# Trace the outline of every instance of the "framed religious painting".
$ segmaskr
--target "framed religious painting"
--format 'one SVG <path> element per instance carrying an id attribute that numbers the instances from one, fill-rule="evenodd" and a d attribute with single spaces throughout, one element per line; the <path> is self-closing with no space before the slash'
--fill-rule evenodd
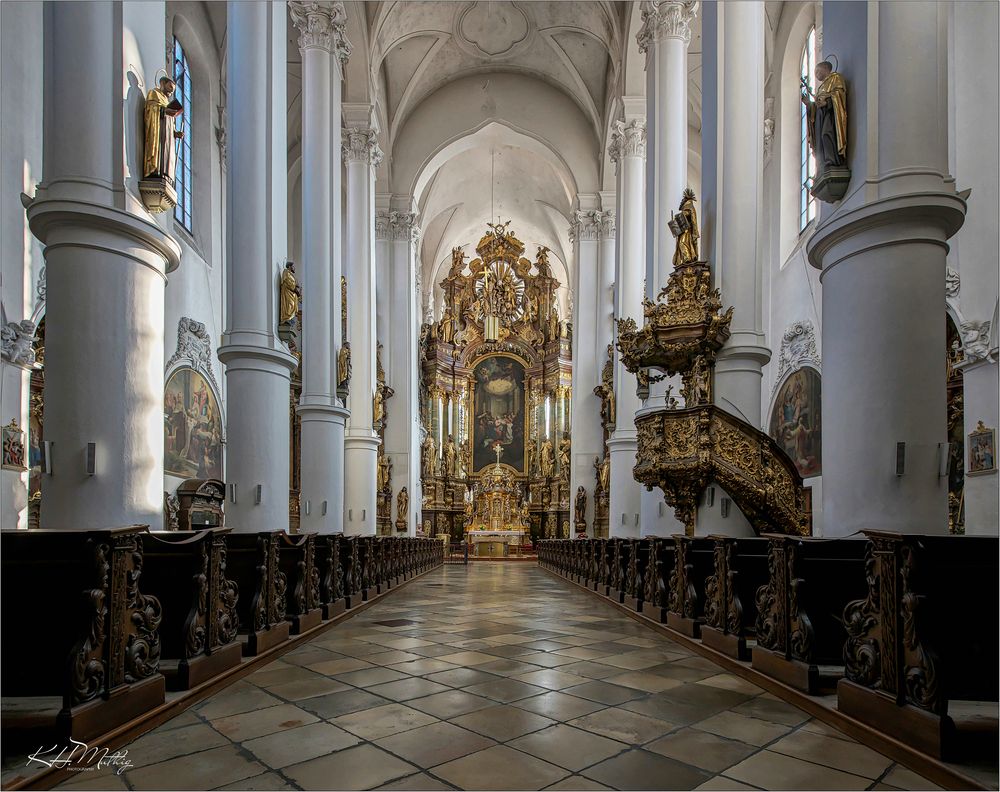
<path id="1" fill-rule="evenodd" d="M 499 462 L 510 466 L 519 472 L 524 472 L 525 464 L 524 433 L 525 429 L 524 380 L 524 367 L 518 360 L 502 355 L 494 355 L 479 362 L 474 369 L 475 383 L 473 425 L 473 470 L 479 471 L 498 460 L 497 450 L 499 450 Z"/>
<path id="2" fill-rule="evenodd" d="M 985 427 L 983 422 L 979 421 L 976 429 L 969 434 L 969 455 L 968 474 L 972 475 L 992 473 L 996 472 L 995 439 L 995 429 Z"/>
<path id="3" fill-rule="evenodd" d="M 788 455 L 792 460 L 803 479 L 821 475 L 821 382 L 819 373 L 811 367 L 803 367 L 791 373 L 781 385 L 772 409 L 769 434 Z"/>
<path id="4" fill-rule="evenodd" d="M 2 427 L 2 469 L 22 472 L 26 470 L 25 457 L 24 432 L 13 418 L 10 423 Z"/>
<path id="5" fill-rule="evenodd" d="M 164 465 L 166 474 L 184 478 L 223 479 L 222 448 L 223 426 L 216 396 L 202 374 L 185 366 L 174 371 L 167 381 L 164 398 Z"/>

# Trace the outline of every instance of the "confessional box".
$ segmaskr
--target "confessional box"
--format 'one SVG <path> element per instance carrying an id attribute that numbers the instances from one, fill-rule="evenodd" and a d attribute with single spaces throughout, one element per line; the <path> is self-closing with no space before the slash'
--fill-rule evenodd
<path id="1" fill-rule="evenodd" d="M 225 486 L 223 482 L 217 479 L 200 479 L 193 478 L 183 481 L 175 491 L 179 502 L 178 517 L 178 528 L 183 531 L 189 531 L 207 528 L 221 528 L 224 524 L 224 510 Z"/>

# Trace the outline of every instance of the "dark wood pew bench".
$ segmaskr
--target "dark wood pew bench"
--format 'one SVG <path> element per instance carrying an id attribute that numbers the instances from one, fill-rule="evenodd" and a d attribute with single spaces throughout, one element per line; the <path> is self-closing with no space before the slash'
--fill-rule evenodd
<path id="1" fill-rule="evenodd" d="M 0 585 L 5 606 L 2 622 L 2 687 L 4 699 L 3 728 L 5 739 L 33 741 L 36 749 L 38 734 L 89 741 L 165 702 L 165 679 L 159 670 L 162 611 L 160 601 L 145 588 L 142 535 L 147 526 L 130 526 L 116 529 L 76 531 L 44 530 L 13 530 L 0 532 L 2 573 Z"/>
<path id="2" fill-rule="evenodd" d="M 315 557 L 320 579 L 320 601 L 324 620 L 330 619 L 344 612 L 346 608 L 344 593 L 344 576 L 343 561 L 341 557 L 341 546 L 344 540 L 340 534 L 317 536 L 315 542 Z"/>
<path id="3" fill-rule="evenodd" d="M 704 644 L 729 656 L 742 660 L 749 660 L 751 655 L 748 640 L 752 642 L 757 618 L 756 591 L 768 582 L 768 539 L 761 537 L 740 538 L 713 536 L 713 573 L 705 582 L 704 623 L 701 628 L 701 638 Z"/>
<path id="4" fill-rule="evenodd" d="M 667 588 L 667 626 L 695 639 L 699 637 L 704 607 L 705 593 L 704 588 L 706 579 L 712 574 L 714 559 L 713 551 L 714 543 L 709 537 L 690 537 L 682 535 L 675 535 L 674 567 L 671 571 Z"/>
<path id="5" fill-rule="evenodd" d="M 668 590 L 670 575 L 674 567 L 675 542 L 673 538 L 650 537 L 649 559 L 646 569 L 645 590 L 642 605 L 642 614 L 660 623 L 666 623 L 668 611 Z"/>
<path id="6" fill-rule="evenodd" d="M 840 618 L 847 603 L 865 595 L 864 557 L 866 542 L 855 538 L 829 539 L 768 535 L 768 582 L 757 591 L 756 643 L 752 651 L 752 665 L 755 669 L 811 694 L 832 689 L 843 674 L 843 647 L 847 636 Z"/>
<path id="7" fill-rule="evenodd" d="M 315 549 L 316 533 L 292 535 L 281 533 L 281 549 L 279 555 L 279 568 L 286 580 L 284 607 L 285 616 L 290 625 L 290 633 L 296 635 L 303 633 L 319 625 L 322 620 L 322 610 L 320 596 L 320 571 L 316 564 Z"/>
<path id="8" fill-rule="evenodd" d="M 650 545 L 650 539 L 632 539 L 632 550 L 629 561 L 629 568 L 625 588 L 624 604 L 631 610 L 641 613 L 645 597 L 645 590 L 646 574 L 649 561 Z"/>
<path id="9" fill-rule="evenodd" d="M 990 756 L 995 767 L 997 753 L 998 649 L 998 538 L 992 537 L 903 535 L 898 533 L 866 531 L 864 572 L 866 583 L 861 596 L 842 609 L 847 636 L 844 652 L 846 673 L 837 688 L 839 710 L 931 755 L 951 761 Z"/>
<path id="10" fill-rule="evenodd" d="M 359 579 L 359 539 L 355 536 L 342 536 L 340 545 L 341 559 L 341 565 L 343 576 L 343 594 L 346 608 L 356 607 L 361 601 Z"/>
<path id="11" fill-rule="evenodd" d="M 254 656 L 288 640 L 291 625 L 285 618 L 287 580 L 279 565 L 284 533 L 280 531 L 266 531 L 258 533 L 228 533 L 227 538 L 228 555 L 227 564 L 229 577 L 236 582 L 241 593 L 237 606 L 244 656 Z"/>
<path id="12" fill-rule="evenodd" d="M 198 531 L 159 531 L 141 535 L 144 554 L 143 582 L 146 589 L 160 600 L 163 610 L 160 634 L 162 646 L 160 668 L 170 690 L 188 690 L 240 664 L 243 647 L 238 639 L 239 621 L 237 610 L 239 586 L 227 576 L 226 528 L 215 528 Z"/>

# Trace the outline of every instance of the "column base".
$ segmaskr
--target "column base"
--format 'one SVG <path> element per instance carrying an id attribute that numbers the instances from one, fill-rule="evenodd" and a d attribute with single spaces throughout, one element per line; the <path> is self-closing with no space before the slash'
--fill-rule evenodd
<path id="1" fill-rule="evenodd" d="M 324 404 L 299 404 L 297 412 L 301 418 L 301 439 L 300 531 L 304 533 L 336 534 L 343 532 L 344 504 L 344 432 L 349 412 L 343 407 L 328 403 Z"/>
<path id="2" fill-rule="evenodd" d="M 640 530 L 639 519 L 642 490 L 640 484 L 633 478 L 633 469 L 636 463 L 637 438 L 635 430 L 622 429 L 616 432 L 607 442 L 611 468 L 609 502 L 609 537 L 638 537 Z"/>
<path id="3" fill-rule="evenodd" d="M 381 441 L 375 434 L 353 435 L 348 434 L 344 442 L 345 494 L 344 513 L 344 533 L 348 535 L 375 535 L 377 531 L 376 516 L 377 456 Z M 359 431 L 356 427 L 353 431 Z"/>

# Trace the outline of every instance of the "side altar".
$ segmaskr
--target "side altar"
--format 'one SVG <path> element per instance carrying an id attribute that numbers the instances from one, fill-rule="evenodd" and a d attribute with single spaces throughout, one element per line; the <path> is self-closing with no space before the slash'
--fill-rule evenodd
<path id="1" fill-rule="evenodd" d="M 539 246 L 534 262 L 524 257 L 525 247 L 504 222 L 491 225 L 476 247 L 477 257 L 469 263 L 461 248 L 453 249 L 450 270 L 440 284 L 444 299 L 439 318 L 421 327 L 421 521 L 427 533 L 450 535 L 453 542 L 486 540 L 486 532 L 501 533 L 493 550 L 546 537 L 570 537 L 569 461 L 570 457 L 571 326 L 560 318 L 558 295 L 560 281 L 553 275 L 549 249 Z"/>

